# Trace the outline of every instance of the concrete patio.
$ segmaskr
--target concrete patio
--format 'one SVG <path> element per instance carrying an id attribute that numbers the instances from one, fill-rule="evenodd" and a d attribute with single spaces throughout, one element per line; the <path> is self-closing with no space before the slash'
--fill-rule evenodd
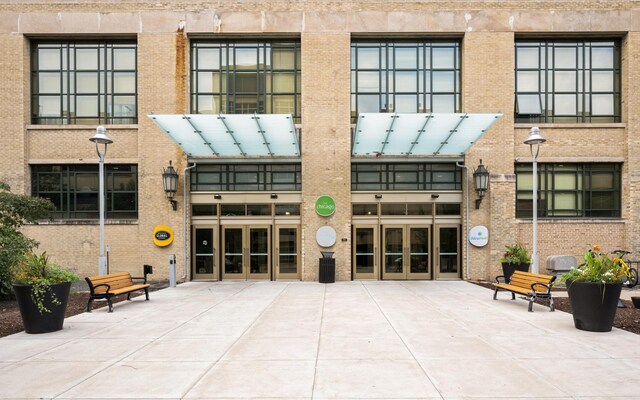
<path id="1" fill-rule="evenodd" d="M 111 315 L 103 308 L 67 319 L 63 331 L 35 336 L 21 333 L 0 339 L 0 398 L 367 398 L 461 399 L 465 398 L 640 399 L 640 336 L 616 329 L 609 333 L 591 333 L 576 330 L 569 314 L 538 306 L 529 314 L 524 300 L 511 301 L 509 293 L 501 293 L 498 301 L 493 301 L 491 291 L 466 282 L 340 282 L 328 285 L 302 282 L 245 282 L 189 283 L 151 293 L 151 302 L 141 298 L 117 304 Z"/>

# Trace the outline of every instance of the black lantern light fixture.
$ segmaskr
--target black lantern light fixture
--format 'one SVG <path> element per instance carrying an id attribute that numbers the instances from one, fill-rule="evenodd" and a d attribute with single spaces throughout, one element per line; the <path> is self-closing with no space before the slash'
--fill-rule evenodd
<path id="1" fill-rule="evenodd" d="M 163 169 L 163 175 L 162 173 L 164 191 L 167 198 L 171 204 L 174 211 L 177 209 L 177 202 L 174 198 L 177 192 L 178 180 L 179 179 L 177 171 L 173 167 L 170 160 L 169 165 L 166 169 Z"/>
<path id="2" fill-rule="evenodd" d="M 488 189 L 489 181 L 489 172 L 483 164 L 480 158 L 480 163 L 473 173 L 474 185 L 478 197 L 475 204 L 477 209 L 479 209 L 482 200 L 486 194 Z"/>

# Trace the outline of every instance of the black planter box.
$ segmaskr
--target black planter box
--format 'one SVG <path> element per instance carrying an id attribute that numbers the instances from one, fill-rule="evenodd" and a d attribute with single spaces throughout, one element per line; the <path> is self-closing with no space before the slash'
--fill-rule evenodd
<path id="1" fill-rule="evenodd" d="M 61 303 L 57 305 L 53 303 L 51 293 L 47 293 L 44 298 L 43 305 L 52 312 L 45 312 L 41 314 L 31 298 L 32 285 L 13 285 L 24 326 L 26 333 L 45 333 L 57 331 L 62 329 L 70 291 L 71 283 L 58 283 L 50 286 L 52 292 Z"/>
<path id="2" fill-rule="evenodd" d="M 611 331 L 613 324 L 622 287 L 622 283 L 611 283 L 605 284 L 599 283 L 577 282 L 568 282 L 567 283 L 569 301 L 571 305 L 574 324 L 577 329 L 582 330 L 596 332 L 606 332 Z"/>
<path id="3" fill-rule="evenodd" d="M 511 277 L 516 270 L 522 271 L 525 272 L 529 272 L 529 270 L 530 264 L 526 264 L 522 263 L 523 264 L 502 263 L 503 274 L 505 278 L 506 283 L 509 283 Z"/>

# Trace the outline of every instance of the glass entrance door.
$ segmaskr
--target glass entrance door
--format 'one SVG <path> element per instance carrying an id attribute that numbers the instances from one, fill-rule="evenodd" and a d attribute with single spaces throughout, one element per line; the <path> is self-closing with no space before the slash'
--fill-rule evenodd
<path id="1" fill-rule="evenodd" d="M 299 235 L 300 231 L 298 226 L 277 226 L 276 231 L 275 263 L 276 279 L 301 279 Z"/>
<path id="2" fill-rule="evenodd" d="M 270 279 L 270 231 L 268 226 L 255 226 L 227 226 L 223 227 L 222 235 L 223 261 L 223 279 Z"/>
<path id="3" fill-rule="evenodd" d="M 431 276 L 429 250 L 430 246 L 430 230 L 429 226 L 402 225 L 400 226 L 383 226 L 383 279 L 429 279 Z"/>
<path id="4" fill-rule="evenodd" d="M 436 274 L 438 279 L 456 279 L 460 278 L 460 253 L 459 226 L 455 225 L 438 225 L 436 228 Z"/>
<path id="5" fill-rule="evenodd" d="M 353 261 L 354 269 L 353 273 L 354 279 L 378 279 L 379 274 L 378 269 L 378 249 L 377 228 L 374 226 L 354 226 L 353 251 Z"/>
<path id="6" fill-rule="evenodd" d="M 216 279 L 215 262 L 215 252 L 214 231 L 214 227 L 194 227 L 192 236 L 193 240 L 193 254 L 192 259 L 193 279 Z"/>

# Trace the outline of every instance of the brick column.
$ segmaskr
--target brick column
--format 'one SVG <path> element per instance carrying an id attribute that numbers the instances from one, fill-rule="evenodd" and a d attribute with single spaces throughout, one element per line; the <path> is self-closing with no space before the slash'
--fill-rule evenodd
<path id="1" fill-rule="evenodd" d="M 513 242 L 515 234 L 515 198 L 514 147 L 520 144 L 514 142 L 513 117 L 514 81 L 514 36 L 512 32 L 467 32 L 464 37 L 462 49 L 462 99 L 463 103 L 462 111 L 467 112 L 487 113 L 502 112 L 503 116 L 472 148 L 466 156 L 466 163 L 469 167 L 470 228 L 476 225 L 486 225 L 489 230 L 489 244 L 483 248 L 470 247 L 470 275 L 472 279 L 488 279 L 496 276 L 500 266 L 498 261 L 506 244 Z M 473 168 L 477 167 L 480 158 L 491 173 L 489 190 L 479 209 L 475 209 L 474 201 L 476 197 L 472 179 Z M 467 235 L 463 235 L 463 240 L 467 240 Z"/>
<path id="2" fill-rule="evenodd" d="M 351 240 L 350 225 L 351 221 L 350 180 L 350 66 L 350 36 L 347 32 L 333 33 L 303 33 L 301 45 L 302 49 L 302 208 L 302 259 L 303 265 L 302 280 L 318 280 L 318 260 L 321 248 L 316 244 L 315 235 L 318 228 L 327 225 L 333 227 L 337 234 L 337 242 L 333 247 L 325 250 L 335 251 L 336 265 L 336 280 L 348 280 L 351 276 Z M 314 206 L 316 199 L 321 195 L 328 195 L 333 197 L 336 203 L 336 211 L 331 217 L 322 217 L 316 214 Z"/>

